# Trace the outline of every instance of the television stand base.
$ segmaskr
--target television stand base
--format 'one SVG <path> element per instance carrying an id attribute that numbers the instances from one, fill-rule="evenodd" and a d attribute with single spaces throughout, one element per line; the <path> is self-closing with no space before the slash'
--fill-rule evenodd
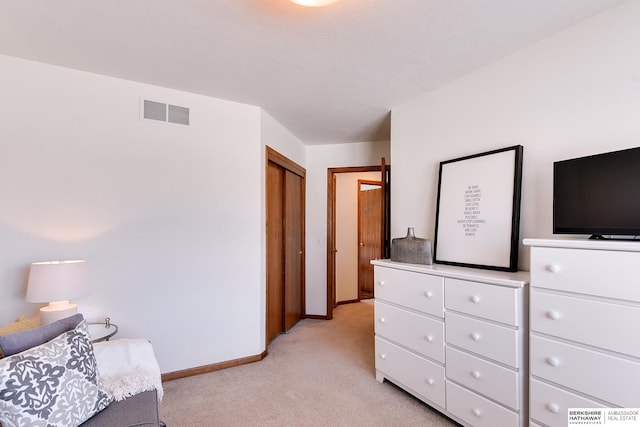
<path id="1" fill-rule="evenodd" d="M 622 236 L 614 237 L 605 237 L 604 235 L 598 234 L 594 234 L 589 237 L 589 240 L 597 240 L 618 241 L 635 241 L 640 242 L 640 239 L 637 239 L 638 236 L 630 236 L 626 237 Z"/>

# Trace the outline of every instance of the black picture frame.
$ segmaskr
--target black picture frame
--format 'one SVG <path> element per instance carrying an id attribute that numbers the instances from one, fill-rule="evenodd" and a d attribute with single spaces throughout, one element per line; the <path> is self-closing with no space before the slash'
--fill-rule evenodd
<path id="1" fill-rule="evenodd" d="M 434 247 L 434 262 L 436 263 L 503 271 L 517 271 L 518 259 L 523 152 L 523 146 L 517 145 L 440 162 L 437 201 Z"/>

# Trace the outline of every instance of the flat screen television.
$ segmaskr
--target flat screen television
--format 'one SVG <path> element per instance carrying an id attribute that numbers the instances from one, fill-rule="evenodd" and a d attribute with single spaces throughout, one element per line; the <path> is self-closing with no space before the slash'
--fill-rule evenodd
<path id="1" fill-rule="evenodd" d="M 554 162 L 553 189 L 553 234 L 591 234 L 591 239 L 610 238 L 633 238 L 640 235 L 640 147 Z"/>

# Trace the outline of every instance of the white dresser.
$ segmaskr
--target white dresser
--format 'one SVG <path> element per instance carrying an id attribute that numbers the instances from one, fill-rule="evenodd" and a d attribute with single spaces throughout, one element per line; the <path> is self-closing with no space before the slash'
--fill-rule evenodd
<path id="1" fill-rule="evenodd" d="M 527 291 L 528 273 L 509 273 L 442 265 L 431 266 L 399 263 L 386 260 L 371 261 L 375 267 L 375 364 L 377 381 L 389 380 L 463 425 L 490 427 L 526 426 L 528 421 L 527 391 L 528 377 L 527 367 L 528 307 Z"/>
<path id="2" fill-rule="evenodd" d="M 523 244 L 531 246 L 530 355 L 530 408 L 531 424 L 552 427 L 567 425 L 567 409 L 574 408 L 621 407 L 640 408 L 640 284 L 640 242 L 625 242 L 551 239 L 525 239 Z"/>

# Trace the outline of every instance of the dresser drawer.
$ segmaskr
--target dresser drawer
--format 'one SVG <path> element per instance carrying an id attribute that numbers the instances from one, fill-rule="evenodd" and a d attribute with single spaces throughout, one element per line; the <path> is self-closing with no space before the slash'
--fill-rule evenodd
<path id="1" fill-rule="evenodd" d="M 498 401 L 515 410 L 520 410 L 520 384 L 518 378 L 518 374 L 514 371 L 452 348 L 447 346 L 446 353 L 446 374 L 447 378 L 455 381 L 483 395 Z"/>
<path id="2" fill-rule="evenodd" d="M 430 318 L 392 306 L 376 300 L 375 303 L 375 320 L 374 325 L 376 334 L 416 351 L 440 362 L 444 363 L 444 324 L 442 320 L 437 320 Z"/>
<path id="3" fill-rule="evenodd" d="M 375 366 L 377 370 L 383 373 L 384 377 L 403 387 L 405 387 L 422 396 L 428 400 L 443 408 L 445 407 L 445 374 L 444 367 L 419 356 L 407 350 L 388 342 L 376 336 L 375 341 L 375 349 L 376 353 Z"/>
<path id="4" fill-rule="evenodd" d="M 456 313 L 447 312 L 446 317 L 446 343 L 460 347 L 516 368 L 520 368 L 521 361 L 520 350 L 518 344 L 518 334 L 517 330 L 484 321 L 463 316 Z"/>
<path id="5" fill-rule="evenodd" d="M 637 337 L 640 320 L 640 308 L 631 306 L 557 295 L 532 290 L 530 311 L 531 315 L 531 330 L 543 333 L 638 357 L 640 357 L 640 341 Z"/>
<path id="6" fill-rule="evenodd" d="M 532 247 L 531 252 L 531 285 L 537 287 L 561 290 L 579 293 L 640 302 L 640 287 L 637 280 L 640 275 L 640 252 L 609 251 L 599 250 Z"/>
<path id="7" fill-rule="evenodd" d="M 518 289 L 504 287 L 475 282 L 447 278 L 445 281 L 445 308 L 515 326 L 519 326 L 518 295 Z"/>
<path id="8" fill-rule="evenodd" d="M 429 314 L 439 317 L 443 317 L 444 310 L 443 305 L 443 277 L 395 269 L 375 266 L 375 294 L 376 298 L 387 301 Z"/>
<path id="9" fill-rule="evenodd" d="M 603 405 L 591 400 L 582 397 L 534 379 L 530 382 L 530 416 L 537 421 L 545 424 L 551 427 L 564 427 L 567 425 L 569 408 L 592 408 L 603 407 Z"/>
<path id="10" fill-rule="evenodd" d="M 640 363 L 623 358 L 597 352 L 569 344 L 558 342 L 550 339 L 532 335 L 530 350 L 530 364 L 531 374 L 582 392 L 588 395 L 598 398 L 615 406 L 634 408 L 640 407 L 640 396 L 636 390 L 640 382 Z"/>
<path id="11" fill-rule="evenodd" d="M 446 388 L 447 406 L 447 410 L 467 423 L 476 427 L 514 427 L 519 425 L 519 415 L 516 413 L 447 380 Z"/>

